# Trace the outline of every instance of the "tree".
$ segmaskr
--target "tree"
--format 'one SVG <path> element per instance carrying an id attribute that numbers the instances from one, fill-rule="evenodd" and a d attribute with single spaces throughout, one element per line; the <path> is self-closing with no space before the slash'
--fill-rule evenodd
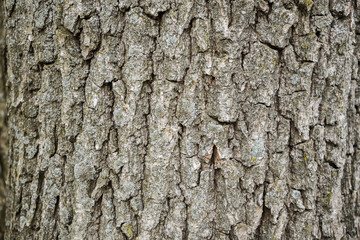
<path id="1" fill-rule="evenodd" d="M 5 35 L 3 3 L 0 3 L 0 239 L 4 239 L 5 225 L 5 210 L 6 206 L 5 205 L 6 201 L 5 178 L 6 174 L 7 146 L 7 137 L 6 114 L 6 106 L 5 75 Z"/>
<path id="2" fill-rule="evenodd" d="M 359 144 L 358 11 L 357 1 L 343 0 L 243 0 L 153 1 L 115 0 L 47 1 L 7 0 L 6 4 L 9 153 L 7 224 L 6 239 L 259 239 L 360 239 Z"/>

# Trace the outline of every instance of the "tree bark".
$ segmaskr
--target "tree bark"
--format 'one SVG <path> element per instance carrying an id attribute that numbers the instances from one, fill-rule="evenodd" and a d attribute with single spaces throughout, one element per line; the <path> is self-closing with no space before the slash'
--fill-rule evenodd
<path id="1" fill-rule="evenodd" d="M 9 137 L 9 158 L 7 224 L 6 239 L 297 239 L 360 239 L 360 155 L 359 136 L 360 130 L 358 61 L 359 55 L 358 2 L 347 0 L 199 0 L 163 1 L 107 0 L 52 0 L 48 1 L 6 0 Z"/>
<path id="2" fill-rule="evenodd" d="M 0 239 L 4 239 L 5 227 L 6 191 L 5 186 L 5 180 L 7 168 L 7 135 L 6 112 L 6 82 L 5 78 L 6 74 L 5 63 L 5 31 L 4 14 L 3 1 L 0 4 Z"/>

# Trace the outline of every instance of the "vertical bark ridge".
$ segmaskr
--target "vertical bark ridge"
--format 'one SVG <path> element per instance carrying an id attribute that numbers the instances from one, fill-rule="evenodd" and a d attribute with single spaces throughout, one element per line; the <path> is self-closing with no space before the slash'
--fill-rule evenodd
<path id="1" fill-rule="evenodd" d="M 7 144 L 8 140 L 7 131 L 7 125 L 6 118 L 7 120 L 6 101 L 6 91 L 7 93 L 6 84 L 6 58 L 5 53 L 6 49 L 5 44 L 5 14 L 4 5 L 3 1 L 0 5 L 0 55 L 1 59 L 0 60 L 0 141 L 0 202 L 0 239 L 4 239 L 5 227 L 5 220 L 6 198 L 7 194 L 5 184 L 5 180 L 7 173 L 7 161 L 8 159 L 7 154 L 8 148 Z"/>

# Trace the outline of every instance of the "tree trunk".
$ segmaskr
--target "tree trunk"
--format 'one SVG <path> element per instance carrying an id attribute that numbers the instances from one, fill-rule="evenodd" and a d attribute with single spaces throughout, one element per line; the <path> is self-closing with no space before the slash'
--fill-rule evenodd
<path id="1" fill-rule="evenodd" d="M 359 142 L 360 124 L 358 62 L 358 2 L 348 0 L 201 0 L 163 1 L 107 0 L 56 0 L 48 1 L 6 0 L 9 136 L 9 185 L 6 239 L 242 239 L 360 239 L 360 147 Z"/>
<path id="2" fill-rule="evenodd" d="M 5 30 L 3 2 L 1 2 L 0 5 L 0 239 L 4 239 L 5 227 L 5 212 L 6 206 L 5 207 L 6 200 L 5 179 L 7 168 L 6 170 L 7 163 L 6 165 L 7 157 L 7 136 L 6 113 L 6 90 L 5 92 L 6 87 L 5 78 L 6 74 L 5 65 Z"/>

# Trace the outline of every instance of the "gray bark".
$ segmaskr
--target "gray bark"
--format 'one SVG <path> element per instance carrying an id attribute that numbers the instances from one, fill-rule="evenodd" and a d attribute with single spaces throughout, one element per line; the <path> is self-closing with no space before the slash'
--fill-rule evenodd
<path id="1" fill-rule="evenodd" d="M 9 137 L 9 185 L 6 239 L 300 239 L 360 239 L 360 177 L 358 48 L 358 2 L 348 0 L 179 0 L 144 1 L 126 0 L 52 0 L 46 1 L 6 0 Z"/>
<path id="2" fill-rule="evenodd" d="M 7 136 L 6 113 L 6 87 L 5 78 L 6 74 L 5 65 L 5 31 L 4 14 L 3 3 L 0 3 L 0 239 L 4 239 L 5 225 L 5 209 L 6 197 L 5 180 L 7 168 L 6 169 L 7 163 Z"/>

